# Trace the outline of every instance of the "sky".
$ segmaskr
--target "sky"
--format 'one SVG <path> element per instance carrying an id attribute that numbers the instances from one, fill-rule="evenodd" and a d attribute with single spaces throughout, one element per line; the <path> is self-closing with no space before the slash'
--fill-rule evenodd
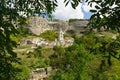
<path id="1" fill-rule="evenodd" d="M 71 4 L 68 4 L 65 8 L 65 6 L 64 2 L 63 4 L 64 0 L 59 0 L 58 2 L 58 6 L 55 11 L 54 13 L 53 11 L 53 15 L 55 19 L 66 20 L 68 20 L 72 18 L 73 20 L 74 18 L 81 19 L 89 19 L 92 14 L 92 13 L 89 12 L 89 10 L 93 8 L 92 6 L 92 8 L 88 6 L 87 5 L 86 3 L 82 3 L 77 6 L 76 9 L 73 9 L 71 6 Z"/>

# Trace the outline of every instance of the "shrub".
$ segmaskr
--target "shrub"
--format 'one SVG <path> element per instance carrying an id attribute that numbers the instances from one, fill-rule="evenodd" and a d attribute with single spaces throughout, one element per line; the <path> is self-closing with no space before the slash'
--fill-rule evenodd
<path id="1" fill-rule="evenodd" d="M 76 33 L 75 30 L 74 30 L 70 29 L 72 30 L 67 30 L 66 32 L 71 35 L 74 35 Z"/>
<path id="2" fill-rule="evenodd" d="M 16 75 L 13 80 L 28 80 L 30 74 L 30 70 L 27 66 L 23 65 L 15 65 L 15 66 L 17 69 L 17 71 L 20 71 L 16 73 Z"/>
<path id="3" fill-rule="evenodd" d="M 69 24 L 71 22 L 78 21 L 80 19 L 69 19 Z"/>
<path id="4" fill-rule="evenodd" d="M 40 34 L 39 36 L 47 40 L 52 41 L 54 41 L 57 37 L 58 39 L 58 33 L 52 30 L 49 30 L 45 31 L 45 32 Z"/>
<path id="5" fill-rule="evenodd" d="M 29 34 L 29 30 L 25 27 L 20 27 L 16 29 L 18 30 L 18 31 L 21 35 L 26 36 L 24 35 Z"/>

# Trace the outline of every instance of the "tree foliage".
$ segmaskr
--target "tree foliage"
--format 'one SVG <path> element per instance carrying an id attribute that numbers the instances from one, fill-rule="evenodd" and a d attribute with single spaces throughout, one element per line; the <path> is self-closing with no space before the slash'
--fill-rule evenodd
<path id="1" fill-rule="evenodd" d="M 120 29 L 119 30 L 120 20 L 120 1 L 118 0 L 91 0 L 87 3 L 92 6 L 93 3 L 97 4 L 95 5 L 95 9 L 94 10 L 90 10 L 93 14 L 91 17 L 90 22 L 91 23 L 89 23 L 91 27 L 93 27 L 98 28 L 103 27 L 107 29 L 112 29 L 113 30 L 114 29 L 119 31 Z"/>
<path id="2" fill-rule="evenodd" d="M 10 35 L 12 34 L 16 35 L 17 31 L 16 29 L 18 24 L 22 24 L 25 23 L 26 17 L 29 16 L 33 15 L 36 13 L 41 13 L 46 12 L 49 14 L 51 14 L 53 10 L 54 12 L 56 5 L 57 7 L 57 0 L 1 0 L 0 3 L 0 79 L 3 80 L 7 80 L 12 78 L 10 77 L 14 77 L 13 72 L 15 71 L 11 63 L 18 62 L 18 59 L 16 53 L 13 52 L 13 47 L 17 45 L 16 44 L 15 42 L 11 40 Z M 120 0 L 85 0 L 90 5 L 92 5 L 92 3 L 96 3 L 97 5 L 95 6 L 96 10 L 92 10 L 90 11 L 94 13 L 90 20 L 90 25 L 91 27 L 95 27 L 100 28 L 101 26 L 113 29 L 118 29 L 119 31 L 120 19 Z M 66 5 L 67 7 L 68 3 L 72 3 L 71 4 L 74 9 L 78 6 L 78 4 L 82 2 L 83 0 L 64 0 L 65 5 Z"/>
<path id="3" fill-rule="evenodd" d="M 53 41 L 58 38 L 58 33 L 52 30 L 48 30 L 44 32 L 39 35 L 40 37 L 44 38 L 44 39 L 49 41 Z"/>
<path id="4" fill-rule="evenodd" d="M 89 26 L 93 28 L 98 28 L 99 30 L 102 26 L 103 27 L 107 29 L 114 29 L 119 31 L 120 29 L 119 30 L 120 20 L 120 0 L 71 0 L 73 1 L 69 0 L 66 0 L 64 1 L 67 7 L 68 3 L 72 3 L 71 4 L 74 9 L 80 4 L 78 3 L 86 2 L 87 2 L 87 3 L 90 7 L 94 6 L 96 8 L 91 10 L 89 11 L 93 13 L 93 14 L 90 19 Z M 93 5 L 94 4 L 96 5 Z"/>
<path id="5" fill-rule="evenodd" d="M 61 47 L 57 47 L 54 49 L 55 53 L 50 57 L 51 62 L 51 66 L 56 69 L 56 73 L 50 78 L 52 78 L 51 80 L 86 80 L 107 80 L 112 79 L 112 80 L 116 79 L 116 80 L 120 78 L 120 77 L 116 77 L 117 73 L 114 72 L 115 69 L 119 69 L 114 67 L 115 66 L 120 66 L 118 65 L 114 65 L 115 61 L 118 61 L 114 59 L 120 59 L 120 52 L 119 54 L 120 49 L 119 44 L 120 46 L 119 37 L 115 40 L 113 39 L 109 39 L 97 36 L 93 33 L 88 33 L 82 36 L 83 37 L 74 36 L 75 40 L 75 42 L 70 46 L 66 48 Z M 113 71 L 111 74 L 110 71 Z M 104 75 L 104 79 L 103 77 Z"/>

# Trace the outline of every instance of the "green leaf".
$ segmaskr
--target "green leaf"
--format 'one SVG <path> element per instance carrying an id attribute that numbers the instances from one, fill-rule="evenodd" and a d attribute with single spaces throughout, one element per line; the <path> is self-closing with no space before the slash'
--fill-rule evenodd
<path id="1" fill-rule="evenodd" d="M 90 10 L 90 12 L 94 13 L 98 11 L 96 10 Z"/>
<path id="2" fill-rule="evenodd" d="M 113 0 L 111 0 L 110 5 L 111 7 L 113 5 L 115 1 Z"/>
<path id="3" fill-rule="evenodd" d="M 96 9 L 100 9 L 100 7 L 99 6 L 95 6 Z"/>
<path id="4" fill-rule="evenodd" d="M 67 0 L 64 0 L 64 4 L 65 3 Z M 70 1 L 68 1 L 68 2 L 69 2 Z"/>
<path id="5" fill-rule="evenodd" d="M 67 6 L 69 2 L 69 1 L 64 5 Z"/>
<path id="6" fill-rule="evenodd" d="M 75 4 L 71 3 L 72 6 L 75 10 L 75 7 L 76 9 Z"/>

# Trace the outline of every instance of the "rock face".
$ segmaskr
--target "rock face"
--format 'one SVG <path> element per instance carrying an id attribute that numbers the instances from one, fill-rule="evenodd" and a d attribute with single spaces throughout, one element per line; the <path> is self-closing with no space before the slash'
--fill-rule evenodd
<path id="1" fill-rule="evenodd" d="M 53 28 L 53 30 L 59 31 L 61 28 L 64 33 L 68 28 L 69 27 L 68 22 L 60 20 L 58 21 L 49 21 L 49 25 Z"/>
<path id="2" fill-rule="evenodd" d="M 29 20 L 29 25 L 28 23 L 27 27 L 30 31 L 31 32 L 34 34 L 39 35 L 41 33 L 42 33 L 47 30 L 54 30 L 59 31 L 61 28 L 64 32 L 65 31 L 68 29 L 68 23 L 64 21 L 48 21 L 48 20 L 41 17 L 35 16 L 34 17 L 30 17 Z"/>
<path id="3" fill-rule="evenodd" d="M 37 68 L 31 71 L 30 75 L 29 80 L 47 80 L 47 77 L 51 76 L 50 75 L 51 70 L 52 72 L 52 67 L 49 67 L 45 68 Z"/>
<path id="4" fill-rule="evenodd" d="M 89 21 L 87 20 L 78 20 L 76 21 L 70 22 L 69 25 L 70 26 L 69 29 L 74 30 L 78 33 L 81 33 L 85 31 L 86 29 L 87 31 L 88 26 L 87 25 Z"/>
<path id="5" fill-rule="evenodd" d="M 69 22 L 58 20 L 60 21 L 49 21 L 46 19 L 39 16 L 33 16 L 35 17 L 30 17 L 29 20 L 29 25 L 28 23 L 27 27 L 30 31 L 31 32 L 34 34 L 39 35 L 41 33 L 42 33 L 47 30 L 54 30 L 59 32 L 61 28 L 63 32 L 67 31 L 68 30 L 74 30 L 78 33 L 81 33 L 85 31 L 88 27 L 87 25 L 89 21 L 87 20 L 78 20 L 68 23 Z"/>
<path id="6" fill-rule="evenodd" d="M 43 19 L 45 18 L 34 16 L 36 17 L 31 17 L 29 18 L 29 22 L 28 26 L 27 26 L 30 31 L 34 34 L 39 35 L 39 34 L 44 32 L 44 31 L 52 29 L 53 28 L 49 26 L 48 21 L 49 20 Z"/>

